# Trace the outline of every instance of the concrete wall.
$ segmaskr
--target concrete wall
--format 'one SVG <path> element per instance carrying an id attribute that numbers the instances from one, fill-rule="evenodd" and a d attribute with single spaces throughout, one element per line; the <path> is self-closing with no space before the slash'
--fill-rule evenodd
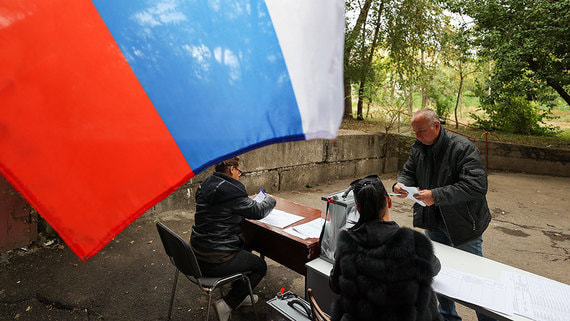
<path id="1" fill-rule="evenodd" d="M 397 172 L 407 160 L 410 148 L 415 139 L 411 137 L 391 135 L 387 137 L 380 133 L 364 133 L 356 131 L 345 131 L 341 130 L 336 140 L 316 140 L 285 143 L 271 145 L 241 155 L 241 169 L 245 172 L 241 179 L 247 188 L 249 194 L 257 193 L 261 187 L 268 192 L 283 190 L 301 189 L 309 185 L 325 182 L 332 179 L 347 178 L 354 178 L 374 173 L 384 173 Z M 485 142 L 476 142 L 484 160 L 488 160 L 488 169 L 570 177 L 570 168 L 567 163 L 570 159 L 570 151 L 491 142 L 487 146 L 488 158 L 485 154 Z M 200 183 L 214 171 L 212 167 L 189 181 L 168 197 L 150 209 L 157 212 L 180 209 L 193 209 L 195 192 Z"/>
<path id="2" fill-rule="evenodd" d="M 261 188 L 270 193 L 275 191 L 299 189 L 312 184 L 325 182 L 332 179 L 359 177 L 374 173 L 396 172 L 398 168 L 398 145 L 400 141 L 394 136 L 389 136 L 388 141 L 385 135 L 376 133 L 372 134 L 350 131 L 340 131 L 336 140 L 317 140 L 293 142 L 270 145 L 241 155 L 241 168 L 244 174 L 239 180 L 245 184 L 249 194 L 257 193 Z M 158 212 L 186 208 L 193 208 L 196 189 L 203 180 L 214 172 L 212 167 L 193 178 L 164 200 L 150 210 Z"/>
<path id="3" fill-rule="evenodd" d="M 501 170 L 534 174 L 570 177 L 570 166 L 568 163 L 570 160 L 570 151 L 568 150 L 545 148 L 518 145 L 507 143 L 493 142 L 489 142 L 487 148 L 488 157 L 485 156 L 485 142 L 476 142 L 482 154 L 484 161 L 488 162 L 488 168 L 494 170 Z"/>

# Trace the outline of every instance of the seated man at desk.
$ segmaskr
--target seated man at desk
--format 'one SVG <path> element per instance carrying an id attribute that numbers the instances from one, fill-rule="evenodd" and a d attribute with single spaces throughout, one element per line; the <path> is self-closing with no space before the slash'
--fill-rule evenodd
<path id="1" fill-rule="evenodd" d="M 252 271 L 249 275 L 252 288 L 256 286 L 266 274 L 267 266 L 263 259 L 244 249 L 244 238 L 240 226 L 244 218 L 253 219 L 261 219 L 268 215 L 275 206 L 277 201 L 268 195 L 262 202 L 257 202 L 249 198 L 244 185 L 239 180 L 241 173 L 238 156 L 215 165 L 215 173 L 209 177 L 201 184 L 196 193 L 196 203 L 195 224 L 192 228 L 191 243 L 201 269 L 204 275 L 213 277 L 228 275 L 239 272 Z M 243 305 L 252 305 L 247 284 L 239 280 L 233 283 L 228 294 L 215 302 L 215 309 L 219 319 L 224 321 L 230 319 L 231 311 Z M 253 297 L 257 302 L 257 296 Z"/>
<path id="2" fill-rule="evenodd" d="M 370 176 L 356 181 L 351 184 L 355 198 L 356 208 L 360 215 L 355 225 L 347 230 L 342 230 L 338 238 L 334 265 L 329 281 L 331 289 L 340 295 L 332 307 L 332 320 L 348 321 L 373 320 L 411 320 L 442 321 L 443 319 L 437 308 L 436 296 L 431 287 L 433 277 L 439 272 L 440 264 L 434 254 L 431 242 L 422 234 L 407 228 L 400 228 L 394 221 L 390 221 L 389 210 L 392 204 L 391 200 L 378 176 Z"/>

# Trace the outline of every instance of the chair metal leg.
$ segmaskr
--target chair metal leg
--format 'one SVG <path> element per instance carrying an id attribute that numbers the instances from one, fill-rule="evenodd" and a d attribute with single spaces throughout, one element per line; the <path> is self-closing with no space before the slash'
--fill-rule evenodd
<path id="1" fill-rule="evenodd" d="M 179 274 L 179 270 L 177 269 L 176 269 L 172 291 L 169 308 L 168 319 L 169 321 L 171 318 L 171 316 L 173 304 L 175 294 L 177 283 L 178 278 Z"/>
<path id="2" fill-rule="evenodd" d="M 212 292 L 208 293 L 208 303 L 207 312 L 206 321 L 210 320 L 209 319 L 210 308 L 212 304 L 212 293 L 210 293 Z"/>
<path id="3" fill-rule="evenodd" d="M 257 321 L 259 321 L 259 317 L 258 316 L 256 307 L 255 303 L 252 289 L 250 281 L 248 277 L 246 276 L 244 276 L 247 282 L 250 294 L 250 297 L 254 311 L 256 318 Z"/>

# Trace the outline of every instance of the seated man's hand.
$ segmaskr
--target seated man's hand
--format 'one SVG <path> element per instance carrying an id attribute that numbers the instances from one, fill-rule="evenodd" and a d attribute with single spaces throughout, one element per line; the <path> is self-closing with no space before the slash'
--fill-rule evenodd
<path id="1" fill-rule="evenodd" d="M 393 188 L 395 193 L 399 195 L 396 195 L 400 198 L 405 198 L 408 196 L 408 192 L 400 187 L 400 185 L 401 185 L 405 186 L 401 183 L 396 183 Z"/>
<path id="2" fill-rule="evenodd" d="M 424 190 L 420 190 L 419 193 L 414 195 L 415 198 L 423 202 L 428 206 L 434 205 L 435 203 L 435 201 L 431 190 L 430 189 L 426 189 Z"/>

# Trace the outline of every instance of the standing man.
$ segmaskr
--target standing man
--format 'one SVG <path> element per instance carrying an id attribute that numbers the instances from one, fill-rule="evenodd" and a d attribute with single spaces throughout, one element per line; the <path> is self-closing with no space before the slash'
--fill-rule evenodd
<path id="1" fill-rule="evenodd" d="M 266 274 L 267 266 L 264 260 L 244 248 L 244 236 L 241 230 L 241 224 L 245 218 L 254 219 L 261 219 L 268 215 L 277 203 L 271 196 L 267 196 L 262 202 L 257 202 L 249 198 L 244 185 L 239 180 L 241 173 L 238 156 L 215 165 L 215 173 L 209 177 L 201 184 L 196 193 L 196 205 L 195 224 L 192 228 L 191 245 L 196 255 L 199 265 L 205 276 L 218 277 L 246 271 L 251 271 L 249 278 L 253 289 Z M 215 309 L 220 321 L 229 320 L 232 311 L 243 305 L 253 305 L 259 298 L 254 294 L 254 303 L 250 300 L 248 285 L 241 280 L 233 281 L 230 292 L 215 303 Z"/>
<path id="2" fill-rule="evenodd" d="M 412 146 L 409 158 L 392 189 L 403 198 L 408 194 L 401 186 L 417 186 L 420 192 L 413 197 L 424 202 L 427 206 L 423 207 L 416 203 L 413 207 L 413 226 L 426 229 L 427 236 L 434 241 L 451 246 L 470 253 L 482 256 L 482 235 L 492 218 L 486 201 L 487 183 L 486 171 L 478 148 L 470 141 L 464 137 L 447 131 L 441 127 L 438 115 L 431 109 L 421 109 L 412 116 L 411 125 L 417 139 Z M 447 321 L 460 321 L 461 317 L 456 313 L 454 301 L 438 295 L 439 310 Z M 477 311 L 478 320 L 494 320 Z"/>

